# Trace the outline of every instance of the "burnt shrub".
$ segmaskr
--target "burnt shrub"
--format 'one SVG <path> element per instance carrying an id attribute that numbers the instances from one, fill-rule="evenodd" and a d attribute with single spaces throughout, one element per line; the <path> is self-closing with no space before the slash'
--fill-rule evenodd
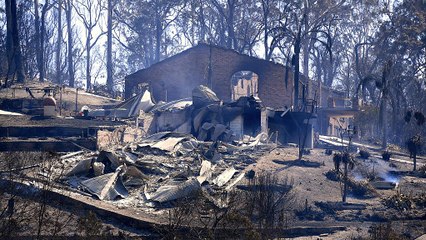
<path id="1" fill-rule="evenodd" d="M 426 165 L 421 166 L 418 170 L 418 174 L 420 178 L 421 177 L 425 178 L 426 176 Z"/>
<path id="2" fill-rule="evenodd" d="M 325 152 L 326 155 L 332 155 L 333 154 L 333 150 L 331 149 L 326 149 Z"/>
<path id="3" fill-rule="evenodd" d="M 392 222 L 387 222 L 389 223 L 382 223 L 376 224 L 371 226 L 368 232 L 369 232 L 370 235 L 368 239 L 375 240 L 401 240 L 410 239 L 405 236 L 401 234 L 396 230 L 395 231 L 391 223 Z"/>
<path id="4" fill-rule="evenodd" d="M 296 216 L 301 220 L 321 221 L 323 221 L 326 215 L 326 213 L 320 210 L 316 210 L 311 207 L 308 207 L 310 208 L 295 211 Z"/>
<path id="5" fill-rule="evenodd" d="M 390 161 L 390 159 L 392 155 L 392 153 L 388 151 L 384 151 L 382 154 L 382 159 L 386 161 Z"/>
<path id="6" fill-rule="evenodd" d="M 377 195 L 377 191 L 373 188 L 369 182 L 365 181 L 356 181 L 352 179 L 348 179 L 348 186 L 351 192 L 355 197 L 364 198 L 369 198 L 374 197 Z"/>
<path id="7" fill-rule="evenodd" d="M 340 172 L 335 170 L 336 169 L 332 169 L 323 174 L 327 177 L 326 178 L 332 181 L 339 181 L 341 178 L 341 174 Z"/>
<path id="8" fill-rule="evenodd" d="M 363 159 L 367 159 L 372 155 L 366 150 L 360 150 L 359 152 L 359 156 Z"/>

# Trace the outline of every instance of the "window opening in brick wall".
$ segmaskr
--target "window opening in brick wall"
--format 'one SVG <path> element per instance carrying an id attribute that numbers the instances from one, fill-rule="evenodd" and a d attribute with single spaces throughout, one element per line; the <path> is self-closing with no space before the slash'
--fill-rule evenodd
<path id="1" fill-rule="evenodd" d="M 232 96 L 231 97 L 233 101 L 237 100 L 241 97 L 246 96 L 252 96 L 252 95 L 256 97 L 258 96 L 258 75 L 255 73 L 251 71 L 239 71 L 235 73 L 234 73 L 232 77 L 231 78 L 231 92 Z"/>

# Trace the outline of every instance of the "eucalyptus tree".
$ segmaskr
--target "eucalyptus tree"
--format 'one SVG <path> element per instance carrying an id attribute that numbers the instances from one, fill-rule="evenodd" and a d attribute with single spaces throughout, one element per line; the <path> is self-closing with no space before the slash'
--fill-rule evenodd
<path id="1" fill-rule="evenodd" d="M 400 135 L 400 131 L 396 130 L 398 124 L 402 124 L 402 120 L 397 116 L 400 116 L 409 109 L 416 109 L 424 112 L 426 108 L 423 103 L 426 99 L 426 85 L 425 87 L 426 71 L 426 6 L 416 1 L 405 1 L 400 3 L 395 3 L 392 9 L 386 12 L 387 20 L 382 23 L 377 38 L 380 45 L 378 55 L 383 59 L 393 59 L 394 78 L 389 87 L 385 95 L 390 101 L 393 113 L 391 118 L 395 136 Z M 406 138 L 418 133 L 417 130 L 407 129 L 407 134 Z M 394 139 L 400 139 L 399 136 Z M 422 134 L 426 134 L 424 130 Z M 384 84 L 379 84 L 380 87 Z"/>
<path id="2" fill-rule="evenodd" d="M 174 0 L 170 1 L 162 0 L 147 0 L 143 1 L 129 0 L 122 0 L 121 4 L 118 4 L 115 10 L 117 20 L 120 26 L 122 37 L 126 40 L 120 39 L 116 39 L 120 45 L 127 49 L 130 53 L 128 60 L 129 64 L 141 67 L 147 67 L 173 54 L 182 49 L 180 42 L 181 40 L 177 32 L 175 27 L 177 20 L 181 15 L 186 5 L 184 0 Z"/>
<path id="3" fill-rule="evenodd" d="M 113 62 L 112 58 L 113 58 L 112 54 L 112 50 L 113 32 L 112 33 L 113 27 L 113 11 L 115 3 L 113 0 L 108 0 L 107 11 L 107 51 L 106 55 L 107 78 L 107 88 L 110 93 L 112 93 L 114 84 L 113 75 Z"/>
<path id="4" fill-rule="evenodd" d="M 230 49 L 238 49 L 238 43 L 235 32 L 235 20 L 237 11 L 243 4 L 241 0 L 227 0 L 225 1 L 215 0 L 210 1 L 218 13 L 221 20 L 222 25 L 225 26 L 224 31 L 222 33 L 226 42 L 226 47 Z"/>
<path id="5" fill-rule="evenodd" d="M 37 72 L 36 53 L 34 33 L 35 33 L 34 24 L 34 18 L 32 13 L 33 3 L 30 1 L 25 1 L 18 4 L 17 11 L 17 19 L 19 36 L 23 70 L 25 73 L 28 79 L 32 79 L 36 76 Z"/>
<path id="6" fill-rule="evenodd" d="M 7 73 L 7 59 L 5 39 L 6 39 L 6 32 L 4 31 L 6 24 L 6 20 L 4 14 L 4 10 L 2 6 L 0 8 L 0 77 L 5 77 L 5 76 Z"/>
<path id="7" fill-rule="evenodd" d="M 74 50 L 73 46 L 74 36 L 73 30 L 72 13 L 73 7 L 72 0 L 65 0 L 65 12 L 67 28 L 67 59 L 68 83 L 70 87 L 75 87 L 75 76 L 74 59 L 73 61 L 74 55 Z"/>
<path id="8" fill-rule="evenodd" d="M 94 29 L 99 26 L 104 8 L 102 4 L 102 0 L 75 0 L 74 5 L 73 5 L 76 13 L 79 17 L 84 26 L 86 33 L 85 40 L 86 62 L 86 89 L 91 91 L 92 87 L 92 75 L 91 77 L 92 69 L 92 55 L 91 57 L 92 50 L 96 45 L 100 38 L 106 33 L 101 29 L 100 33 L 94 36 Z"/>
<path id="9" fill-rule="evenodd" d="M 56 65 L 55 72 L 55 78 L 56 76 L 55 82 L 60 83 L 58 84 L 63 84 L 63 80 L 61 75 L 61 61 L 62 41 L 62 30 L 63 32 L 62 26 L 62 10 L 63 6 L 62 0 L 57 0 L 57 7 L 56 5 L 57 11 L 57 38 L 55 56 L 56 54 L 55 63 L 55 67 Z"/>
<path id="10" fill-rule="evenodd" d="M 49 11 L 54 5 L 48 0 L 44 0 L 44 4 L 40 4 L 38 0 L 34 0 L 34 25 L 35 29 L 34 34 L 36 57 L 37 65 L 39 76 L 39 81 L 43 82 L 45 80 L 46 72 L 46 49 L 45 49 L 47 41 L 46 40 L 46 19 Z M 41 15 L 40 17 L 39 9 L 41 5 Z"/>
<path id="11" fill-rule="evenodd" d="M 7 24 L 6 47 L 7 50 L 8 68 L 5 84 L 7 87 L 8 81 L 11 77 L 12 80 L 16 77 L 18 83 L 23 83 L 25 80 L 25 73 L 23 68 L 21 50 L 19 34 L 18 30 L 17 13 L 17 7 L 16 0 L 5 0 L 5 8 Z"/>
<path id="12" fill-rule="evenodd" d="M 294 85 L 295 91 L 294 100 L 294 104 L 297 110 L 299 107 L 299 100 L 300 62 L 301 50 L 303 53 L 305 74 L 308 78 L 308 62 L 310 49 L 309 46 L 315 42 L 322 44 L 329 50 L 330 58 L 332 58 L 331 45 L 330 47 L 331 42 L 329 34 L 321 28 L 331 22 L 336 20 L 337 14 L 343 5 L 343 1 L 334 3 L 324 2 L 317 2 L 317 6 L 313 2 L 303 1 L 305 2 L 294 1 L 289 7 L 289 13 L 290 18 L 286 24 L 274 28 L 275 36 L 276 41 L 281 41 L 285 39 L 291 39 L 293 56 L 291 62 L 294 67 Z M 309 86 L 307 86 L 305 90 L 309 90 Z"/>
<path id="13" fill-rule="evenodd" d="M 261 5 L 260 10 L 261 18 L 261 22 L 260 26 L 263 31 L 263 37 L 262 35 L 264 56 L 265 60 L 272 60 L 274 52 L 279 46 L 281 41 L 280 35 L 274 34 L 275 27 L 279 26 L 283 27 L 287 26 L 289 18 L 288 10 L 291 5 L 291 1 L 286 2 L 278 0 L 261 0 L 260 3 Z"/>
<path id="14" fill-rule="evenodd" d="M 183 38 L 186 39 L 183 41 L 191 46 L 195 46 L 200 42 L 204 43 L 207 42 L 207 33 L 210 31 L 208 27 L 208 16 L 206 16 L 207 7 L 205 0 L 189 0 L 184 8 L 180 17 L 176 19 L 176 25 Z"/>

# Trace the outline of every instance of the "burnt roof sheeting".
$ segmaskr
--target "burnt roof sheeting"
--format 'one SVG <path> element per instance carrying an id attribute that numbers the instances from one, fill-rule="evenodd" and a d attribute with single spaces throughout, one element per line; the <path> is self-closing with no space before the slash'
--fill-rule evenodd
<path id="1" fill-rule="evenodd" d="M 115 152 L 103 150 L 103 151 L 100 152 L 96 160 L 97 162 L 101 162 L 105 165 L 106 169 L 105 167 L 106 172 L 112 172 L 114 171 L 124 163 L 124 160 L 119 157 Z"/>
<path id="2" fill-rule="evenodd" d="M 140 151 L 144 149 L 158 149 L 173 155 L 180 151 L 180 153 L 191 152 L 195 148 L 196 148 L 198 144 L 195 140 L 191 135 L 177 133 L 171 132 L 163 132 L 161 133 L 153 134 L 145 140 L 143 142 L 139 143 L 137 149 Z"/>
<path id="3" fill-rule="evenodd" d="M 168 103 L 158 104 L 152 108 L 151 112 L 154 113 L 166 111 L 176 111 L 185 109 L 187 107 L 192 105 L 192 99 L 190 98 L 183 98 L 185 99 L 181 99 L 169 102 Z"/>
<path id="4" fill-rule="evenodd" d="M 233 176 L 236 172 L 236 171 L 232 166 L 224 171 L 218 176 L 213 181 L 213 183 L 220 187 L 221 187 L 227 183 Z"/>
<path id="5" fill-rule="evenodd" d="M 155 192 L 150 196 L 149 194 L 147 197 L 149 200 L 158 202 L 162 203 L 191 196 L 194 192 L 201 190 L 201 186 L 197 179 L 194 178 L 178 184 L 172 185 L 165 185 L 158 188 L 156 192 Z"/>
<path id="6" fill-rule="evenodd" d="M 155 104 L 152 100 L 151 94 L 148 90 L 144 91 L 146 92 L 140 93 L 130 98 L 124 102 L 119 104 L 113 108 L 110 113 L 106 114 L 110 117 L 118 117 L 127 118 L 139 116 L 140 109 L 141 111 L 148 112 L 153 108 Z"/>
<path id="7" fill-rule="evenodd" d="M 194 107 L 198 108 L 220 101 L 215 92 L 214 92 L 209 88 L 203 85 L 199 85 L 199 86 L 193 89 L 192 93 L 193 103 Z"/>
<path id="8" fill-rule="evenodd" d="M 83 188 L 90 193 L 96 196 L 101 200 L 114 200 L 118 197 L 125 198 L 128 196 L 128 192 L 121 180 L 120 171 L 117 172 L 106 174 L 86 180 L 80 183 Z"/>
<path id="9" fill-rule="evenodd" d="M 143 95 L 140 101 L 140 109 L 144 111 L 145 112 L 149 112 L 155 105 L 154 101 L 152 99 L 151 93 L 147 90 L 146 90 Z"/>
<path id="10" fill-rule="evenodd" d="M 211 165 L 213 164 L 209 161 L 205 160 L 203 160 L 201 164 L 201 167 L 199 175 L 197 178 L 197 179 L 200 183 L 201 184 L 206 181 L 210 181 L 209 180 L 212 176 L 213 171 L 215 167 L 215 165 Z"/>
<path id="11" fill-rule="evenodd" d="M 87 159 L 85 159 L 78 162 L 78 164 L 67 173 L 66 176 L 83 175 L 88 174 L 92 167 L 93 159 L 91 158 Z"/>
<path id="12" fill-rule="evenodd" d="M 125 112 L 123 117 L 130 117 L 139 115 L 139 111 L 141 110 L 141 105 L 142 107 L 141 101 L 146 91 L 144 93 L 140 93 L 136 95 L 122 103 L 117 105 L 115 108 L 116 109 L 123 109 L 123 108 L 127 110 L 127 112 L 126 114 Z M 149 103 L 144 103 L 147 104 Z"/>
<path id="13" fill-rule="evenodd" d="M 150 92 L 146 90 L 145 92 L 137 94 L 124 102 L 120 103 L 111 109 L 96 109 L 89 112 L 89 116 L 96 117 L 109 117 L 128 118 L 135 117 L 139 115 L 140 109 L 147 113 L 154 105 L 151 96 Z"/>

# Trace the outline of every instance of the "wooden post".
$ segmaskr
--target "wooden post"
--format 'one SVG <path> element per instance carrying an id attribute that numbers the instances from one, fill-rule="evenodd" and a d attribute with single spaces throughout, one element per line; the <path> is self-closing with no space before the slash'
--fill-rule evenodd
<path id="1" fill-rule="evenodd" d="M 75 105 L 75 111 L 77 114 L 78 110 L 78 90 L 80 89 L 76 88 L 76 92 Z"/>
<path id="2" fill-rule="evenodd" d="M 62 116 L 62 92 L 63 86 L 61 83 L 60 88 L 60 93 L 59 108 L 59 115 Z"/>
<path id="3" fill-rule="evenodd" d="M 348 176 L 347 178 L 348 174 L 348 164 L 349 163 L 345 162 L 344 167 L 344 188 L 343 193 L 342 200 L 345 204 L 346 201 L 347 195 L 347 186 Z"/>

